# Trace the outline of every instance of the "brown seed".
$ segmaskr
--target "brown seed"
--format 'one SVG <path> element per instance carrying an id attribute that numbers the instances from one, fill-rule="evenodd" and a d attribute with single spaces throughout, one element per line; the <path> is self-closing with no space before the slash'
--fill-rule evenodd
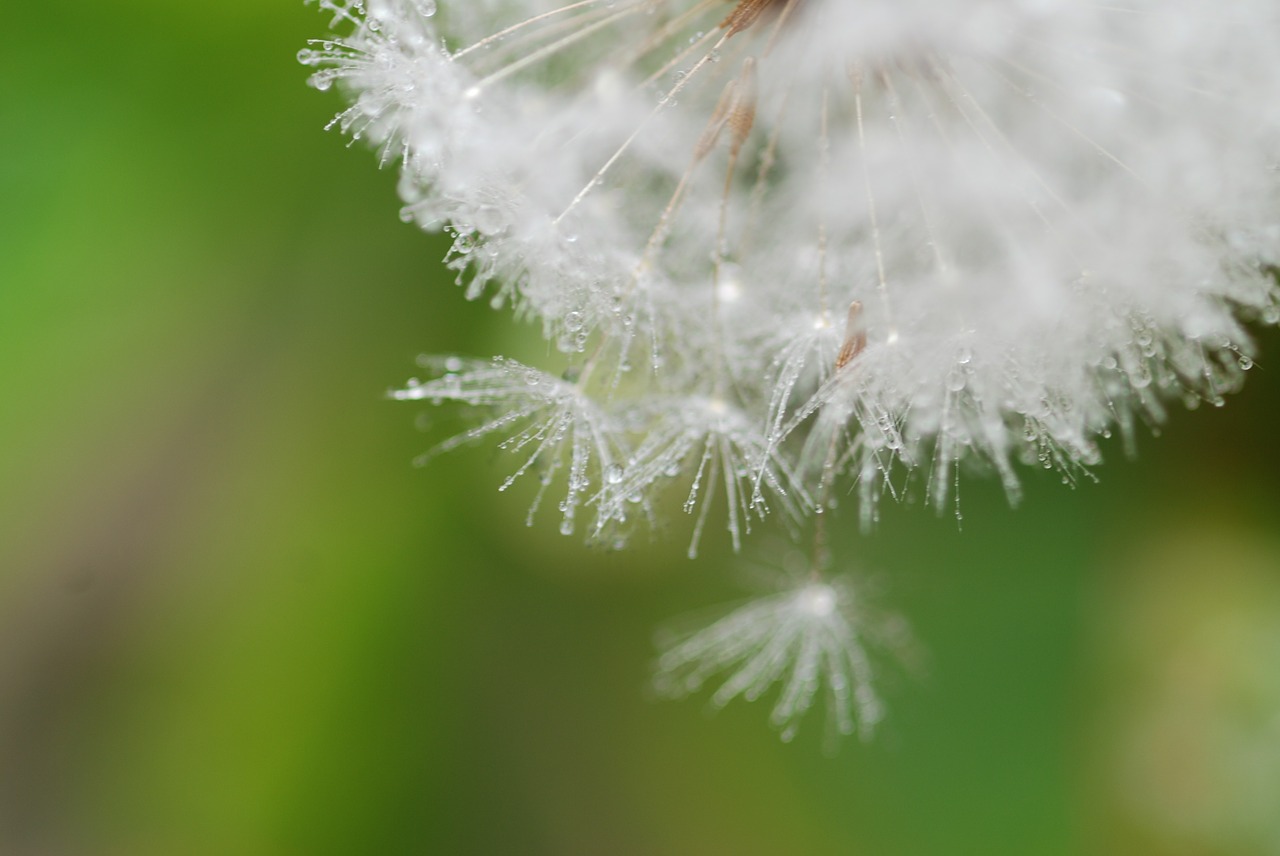
<path id="1" fill-rule="evenodd" d="M 727 84 L 712 114 L 707 127 L 695 148 L 694 156 L 695 162 L 700 162 L 714 147 L 725 128 L 729 131 L 731 152 L 735 157 L 748 137 L 754 124 L 758 91 L 756 75 L 756 61 L 748 56 L 738 77 Z"/>
<path id="2" fill-rule="evenodd" d="M 865 330 L 861 320 L 862 304 L 858 301 L 853 301 L 849 307 L 844 340 L 835 362 L 835 369 L 838 371 L 848 364 L 866 347 L 867 341 Z"/>
<path id="3" fill-rule="evenodd" d="M 751 27 L 766 13 L 772 14 L 781 11 L 785 6 L 798 4 L 801 0 L 739 0 L 737 5 L 719 26 L 726 31 L 726 35 L 730 37 Z"/>

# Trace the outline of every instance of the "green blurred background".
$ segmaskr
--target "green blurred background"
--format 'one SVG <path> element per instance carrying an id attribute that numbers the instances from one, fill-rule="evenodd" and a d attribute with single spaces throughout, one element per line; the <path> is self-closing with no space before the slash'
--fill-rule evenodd
<path id="1" fill-rule="evenodd" d="M 0 853 L 153 856 L 340 854 L 1280 854 L 1280 467 L 1275 428 L 1280 406 L 1280 338 L 1268 333 L 1246 389 L 1221 411 L 1178 412 L 1157 441 L 1144 433 L 1134 460 L 1112 442 L 1098 483 L 1067 489 L 1051 474 L 1029 472 L 1026 502 L 1011 510 L 993 482 L 966 483 L 963 526 L 920 507 L 886 507 L 880 530 L 863 538 L 848 519 L 838 537 L 841 556 L 888 583 L 887 601 L 908 615 L 931 654 L 929 676 L 886 681 L 892 715 L 872 743 L 850 742 L 825 758 L 817 718 L 788 746 L 768 728 L 764 701 L 706 716 L 705 701 L 656 702 L 645 692 L 653 628 L 679 614 L 740 596 L 723 543 L 695 565 L 683 560 L 686 520 L 652 544 L 615 557 L 522 521 L 528 497 L 495 491 L 510 465 L 482 446 L 413 470 L 409 461 L 445 429 L 417 430 L 415 408 L 383 398 L 410 375 L 418 351 L 512 352 L 510 319 L 464 301 L 438 265 L 446 244 L 398 222 L 393 173 L 322 127 L 340 101 L 308 89 L 293 55 L 326 21 L 299 0 L 52 2 L 7 4 L 0 107 Z"/>

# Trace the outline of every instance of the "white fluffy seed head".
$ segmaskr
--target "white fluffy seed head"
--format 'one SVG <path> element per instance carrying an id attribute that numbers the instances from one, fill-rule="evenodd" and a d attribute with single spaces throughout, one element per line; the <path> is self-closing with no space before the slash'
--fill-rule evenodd
<path id="1" fill-rule="evenodd" d="M 1214 401 L 1238 385 L 1249 344 L 1237 318 L 1277 320 L 1274 266 L 1280 237 L 1276 158 L 1280 124 L 1280 72 L 1274 60 L 1280 9 L 1268 0 L 1139 0 L 1122 8 L 1048 0 L 967 0 L 942 6 L 922 0 L 468 0 L 464 2 L 321 0 L 343 34 L 303 52 L 318 87 L 340 82 L 353 103 L 336 121 L 400 163 L 406 218 L 456 235 L 450 261 L 474 297 L 486 292 L 541 320 L 549 340 L 586 366 L 606 407 L 644 407 L 647 397 L 715 396 L 743 412 L 765 435 L 755 469 L 782 453 L 816 485 L 832 476 L 827 438 L 838 446 L 838 470 L 861 480 L 863 501 L 873 503 L 897 465 L 928 472 L 934 498 L 943 500 L 951 467 L 972 456 L 993 462 L 1013 492 L 1016 461 L 1071 469 L 1097 461 L 1097 436 L 1163 415 L 1164 400 Z M 845 309 L 861 305 L 858 357 L 835 371 Z M 817 426 L 822 442 L 786 439 Z"/>
<path id="2" fill-rule="evenodd" d="M 1166 403 L 1221 403 L 1252 363 L 1244 321 L 1280 322 L 1275 272 L 1280 261 L 1280 5 L 1271 0 L 1136 0 L 1116 5 L 1057 0 L 328 0 L 335 34 L 299 54 L 320 90 L 339 84 L 351 102 L 334 123 L 399 166 L 403 219 L 454 236 L 448 261 L 467 293 L 536 320 L 570 368 L 561 376 L 513 362 L 426 358 L 432 378 L 395 396 L 478 405 L 489 418 L 436 450 L 495 433 L 520 462 L 508 481 L 536 472 L 543 492 L 564 481 L 560 530 L 621 541 L 633 520 L 652 517 L 656 492 L 675 479 L 695 522 L 690 554 L 695 553 L 714 494 L 725 496 L 732 545 L 772 508 L 788 521 L 826 508 L 837 487 L 857 491 L 864 524 L 875 520 L 877 503 L 917 476 L 940 507 L 963 461 L 984 461 L 1016 498 L 1019 464 L 1060 469 L 1068 482 L 1100 460 L 1099 438 L 1164 418 Z M 681 692 L 729 670 L 715 703 L 782 685 L 773 720 L 787 735 L 824 686 L 841 732 L 875 723 L 880 710 L 847 587 L 810 580 L 752 604 L 667 649 L 659 670 Z"/>

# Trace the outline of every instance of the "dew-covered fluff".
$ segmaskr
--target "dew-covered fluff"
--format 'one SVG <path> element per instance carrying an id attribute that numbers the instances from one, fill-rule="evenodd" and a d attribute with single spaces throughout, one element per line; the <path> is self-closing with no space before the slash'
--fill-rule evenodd
<path id="1" fill-rule="evenodd" d="M 1280 122 L 1280 5 L 1268 0 L 1133 0 L 1117 5 L 1058 0 L 605 0 L 321 0 L 336 33 L 301 53 L 318 89 L 338 83 L 352 101 L 336 122 L 400 168 L 404 218 L 456 235 L 450 261 L 469 290 L 538 320 L 601 408 L 630 411 L 634 446 L 673 419 L 685 424 L 691 398 L 728 409 L 757 459 L 745 463 L 755 506 L 769 502 L 764 483 L 803 478 L 809 487 L 792 495 L 822 500 L 824 483 L 842 474 L 858 482 L 866 515 L 895 480 L 916 473 L 940 503 L 960 461 L 984 460 L 1016 494 L 1018 460 L 1074 471 L 1098 461 L 1097 437 L 1164 416 L 1164 402 L 1215 403 L 1237 386 L 1251 359 L 1242 320 L 1278 320 L 1273 268 L 1280 245 L 1277 127 Z M 615 448 L 632 489 L 649 489 L 662 471 L 689 480 L 698 462 L 660 467 Z M 579 473 L 607 493 L 599 461 Z"/>

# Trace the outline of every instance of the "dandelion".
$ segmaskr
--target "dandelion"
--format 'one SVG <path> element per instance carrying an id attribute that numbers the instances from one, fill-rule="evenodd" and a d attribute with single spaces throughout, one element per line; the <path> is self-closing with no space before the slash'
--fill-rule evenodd
<path id="1" fill-rule="evenodd" d="M 300 53 L 318 89 L 339 85 L 351 103 L 333 122 L 400 168 L 403 219 L 455 237 L 447 260 L 467 294 L 536 321 L 570 366 L 569 380 L 550 377 L 535 396 L 507 376 L 514 363 L 470 369 L 452 394 L 443 377 L 400 397 L 482 404 L 497 411 L 471 438 L 532 420 L 506 442 L 545 478 L 566 472 L 562 529 L 573 532 L 579 508 L 593 507 L 592 537 L 614 529 L 637 502 L 648 512 L 670 482 L 694 518 L 693 554 L 718 485 L 733 546 L 772 508 L 785 520 L 824 510 L 843 489 L 857 493 L 863 525 L 873 524 L 879 502 L 917 480 L 938 509 L 952 501 L 962 465 L 996 470 L 1011 499 L 1018 496 L 1019 464 L 1059 469 L 1069 482 L 1101 460 L 1098 439 L 1164 419 L 1168 403 L 1219 405 L 1252 364 L 1246 321 L 1280 322 L 1275 272 L 1280 261 L 1280 65 L 1275 60 L 1280 8 L 1269 0 L 1134 0 L 1120 4 L 1036 0 L 457 0 L 318 0 L 337 33 Z M 830 566 L 819 531 L 813 561 L 820 574 Z"/>

